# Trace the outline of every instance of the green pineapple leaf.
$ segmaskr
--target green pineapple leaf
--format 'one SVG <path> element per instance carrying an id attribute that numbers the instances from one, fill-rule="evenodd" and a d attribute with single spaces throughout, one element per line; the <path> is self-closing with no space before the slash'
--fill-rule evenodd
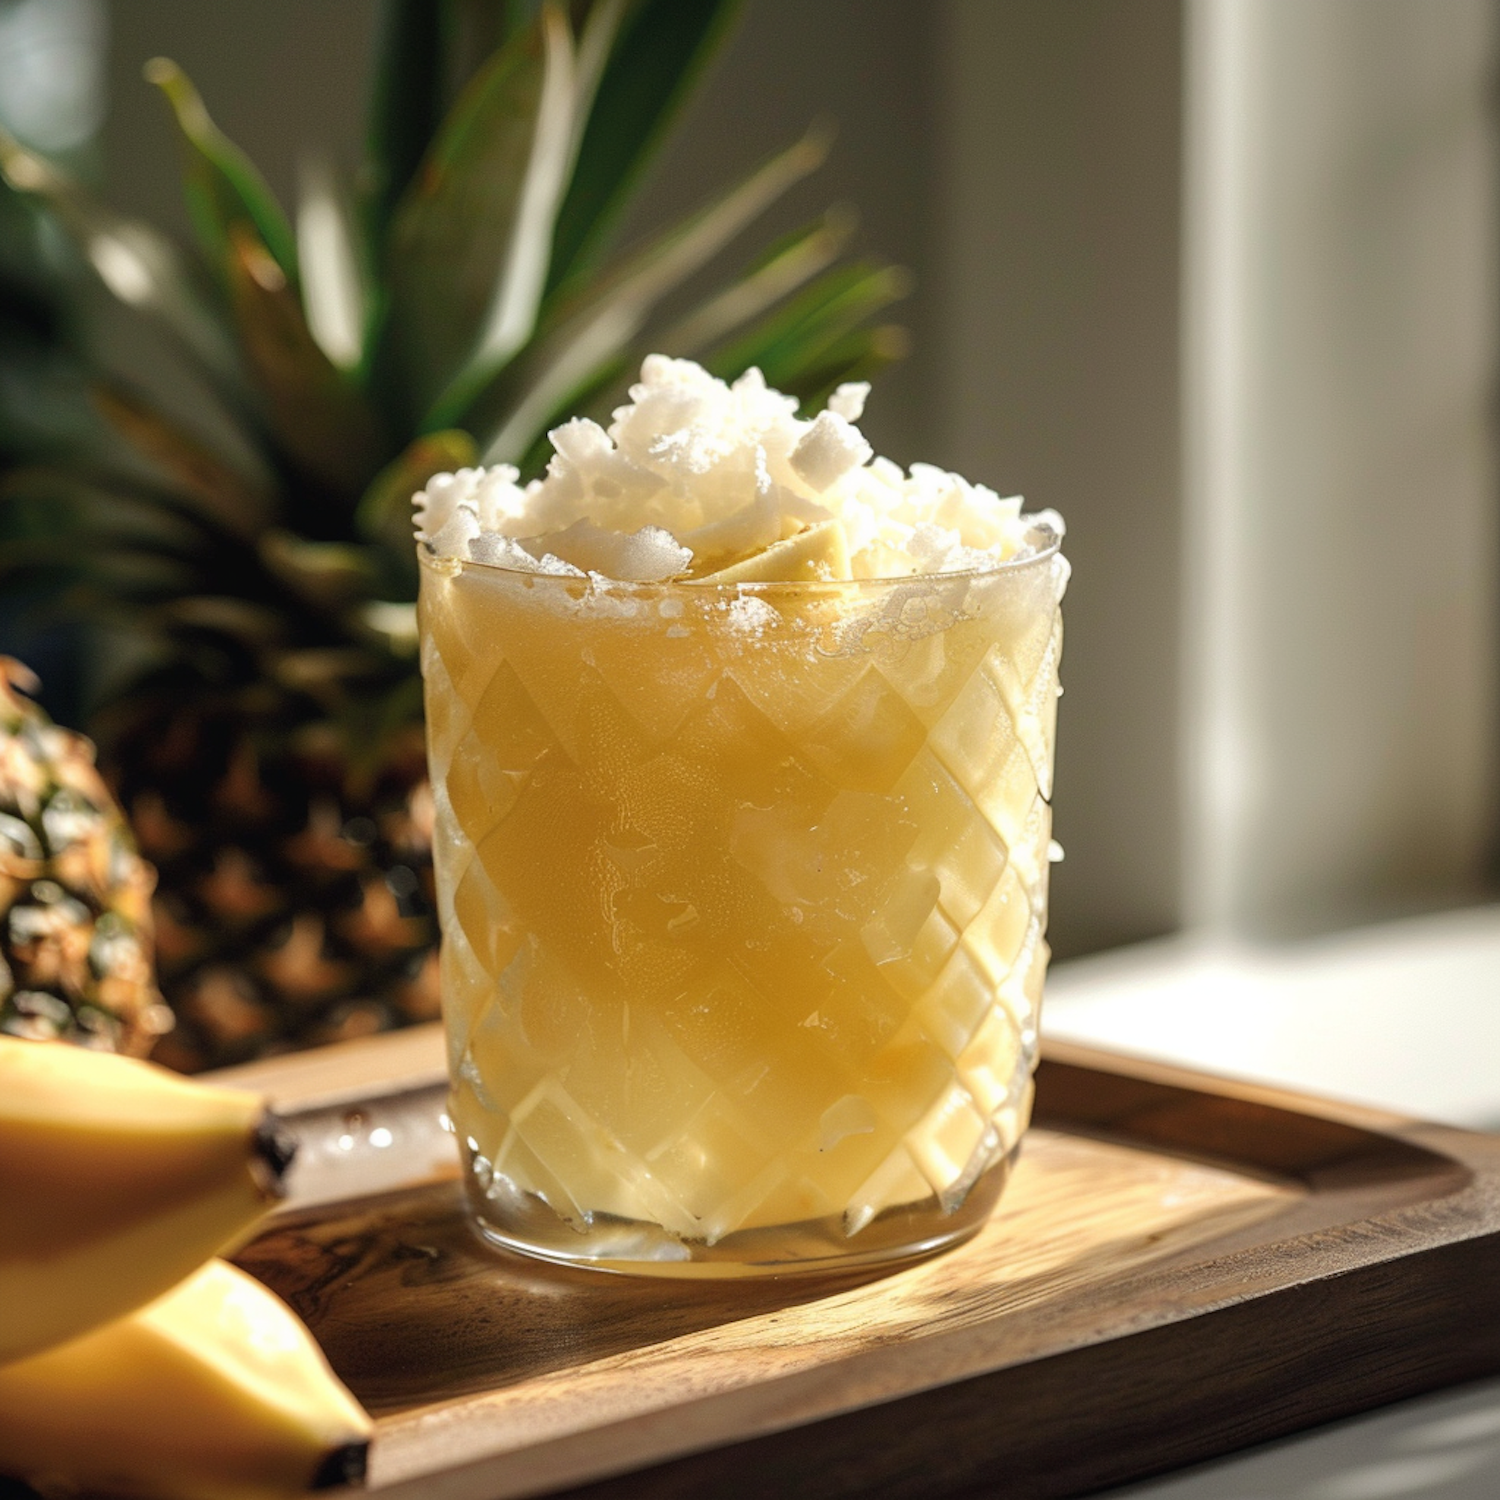
<path id="1" fill-rule="evenodd" d="M 159 57 L 146 64 L 145 77 L 162 90 L 175 115 L 186 153 L 185 186 L 190 219 L 211 266 L 222 269 L 229 263 L 234 226 L 248 223 L 276 261 L 288 283 L 298 285 L 295 239 L 285 216 L 257 168 L 214 124 L 197 90 L 175 61 Z"/>
<path id="2" fill-rule="evenodd" d="M 79 571 L 80 580 L 72 592 L 75 599 L 94 599 L 102 602 L 84 609 L 85 616 L 98 621 L 107 614 L 111 623 L 131 620 L 137 608 L 180 600 L 195 581 L 195 569 L 183 561 L 166 556 L 154 548 L 117 545 L 92 557 Z M 143 628 L 149 628 L 149 621 L 142 621 Z M 102 601 L 108 601 L 109 609 L 104 609 Z"/>
<path id="3" fill-rule="evenodd" d="M 225 636 L 255 650 L 268 648 L 284 640 L 287 633 L 287 619 L 278 610 L 234 595 L 193 594 L 180 591 L 164 595 L 149 623 L 171 630 L 185 629 L 200 633 Z"/>
<path id="4" fill-rule="evenodd" d="M 814 224 L 787 235 L 758 257 L 742 278 L 712 296 L 664 332 L 649 337 L 649 344 L 680 357 L 702 359 L 706 351 L 749 325 L 833 263 L 847 243 L 857 221 L 851 210 L 835 207 Z M 551 453 L 547 431 L 569 415 L 587 416 L 607 427 L 613 411 L 624 403 L 642 358 L 652 350 L 638 340 L 635 348 L 599 369 L 596 380 L 571 395 L 568 410 L 559 409 L 545 424 L 518 466 L 526 477 L 540 472 Z M 860 370 L 879 368 L 905 351 L 894 330 L 886 329 L 880 347 L 892 352 L 886 361 L 858 361 Z M 810 375 L 809 390 L 822 387 L 825 364 L 822 360 Z M 801 388 L 784 387 L 811 408 Z M 745 365 L 722 372 L 730 379 L 739 374 Z M 845 380 L 866 378 L 858 373 L 844 375 Z M 835 380 L 825 388 L 828 394 L 841 382 Z"/>
<path id="5" fill-rule="evenodd" d="M 368 598 L 379 568 L 366 547 L 344 542 L 311 542 L 282 528 L 269 528 L 259 539 L 259 556 L 270 572 L 296 593 L 311 610 L 337 613 L 350 605 Z"/>
<path id="6" fill-rule="evenodd" d="M 383 245 L 391 216 L 425 156 L 443 118 L 446 34 L 451 24 L 448 7 L 433 0 L 386 0 L 382 7 L 379 50 L 369 104 L 366 144 L 366 220 L 370 241 L 377 250 Z"/>
<path id="7" fill-rule="evenodd" d="M 117 541 L 157 547 L 164 553 L 184 557 L 200 556 L 207 548 L 224 540 L 223 533 L 190 505 L 170 503 L 153 487 L 133 488 L 115 475 L 98 481 L 79 472 L 55 465 L 37 464 L 13 469 L 0 478 L 0 509 L 5 513 L 7 546 L 0 550 L 0 576 L 16 571 L 17 560 L 9 544 L 13 538 L 56 540 L 62 560 L 82 561 L 77 548 L 77 529 L 81 527 L 112 546 Z"/>
<path id="8" fill-rule="evenodd" d="M 814 353 L 805 354 L 794 367 L 780 377 L 780 389 L 798 398 L 803 415 L 810 415 L 821 409 L 839 385 L 851 381 L 868 381 L 888 366 L 906 357 L 909 352 L 909 335 L 902 326 L 887 324 L 853 329 Z"/>
<path id="9" fill-rule="evenodd" d="M 228 533 L 248 540 L 269 518 L 272 507 L 269 498 L 221 460 L 205 444 L 159 413 L 122 385 L 99 378 L 91 386 L 92 401 L 106 423 L 136 452 L 166 477 L 203 514 Z"/>
<path id="10" fill-rule="evenodd" d="M 356 529 L 365 540 L 382 546 L 387 564 L 384 582 L 385 592 L 410 597 L 416 592 L 416 566 L 413 543 L 412 498 L 434 475 L 475 465 L 478 455 L 473 438 L 463 430 L 451 429 L 419 437 L 377 475 L 363 494 L 355 514 Z"/>
<path id="11" fill-rule="evenodd" d="M 555 7 L 547 6 L 548 24 L 540 22 L 504 46 L 468 85 L 442 127 L 393 214 L 386 251 L 389 293 L 386 357 L 377 363 L 376 375 L 397 388 L 392 393 L 399 408 L 424 406 L 465 358 L 490 310 L 521 208 L 530 163 L 538 146 L 539 125 L 553 115 L 544 109 L 550 73 L 553 99 L 572 73 L 572 40 Z"/>
<path id="12" fill-rule="evenodd" d="M 467 368 L 436 402 L 423 425 L 434 429 L 462 424 L 479 434 L 485 463 L 514 461 L 523 456 L 559 409 L 596 385 L 598 370 L 619 358 L 641 331 L 658 302 L 704 264 L 783 192 L 822 163 L 827 151 L 827 136 L 816 130 L 751 173 L 748 177 L 631 256 L 572 305 L 559 309 L 555 320 L 518 359 L 496 366 L 477 363 Z"/>
<path id="13" fill-rule="evenodd" d="M 242 222 L 232 226 L 226 260 L 230 300 L 245 356 L 264 394 L 273 428 L 285 449 L 303 469 L 336 494 L 358 493 L 383 458 L 375 420 L 355 386 L 332 364 L 310 332 L 299 302 L 279 266 L 250 227 Z"/>
<path id="14" fill-rule="evenodd" d="M 597 0 L 575 50 L 564 12 L 549 2 L 538 12 L 546 44 L 546 67 L 535 132 L 506 256 L 481 332 L 470 359 L 497 365 L 509 359 L 533 334 L 542 305 L 557 216 L 604 63 L 613 44 L 625 0 Z"/>
<path id="15" fill-rule="evenodd" d="M 739 7 L 739 0 L 639 0 L 626 20 L 605 66 L 577 153 L 577 163 L 558 216 L 546 289 L 549 297 L 585 274 L 601 258 L 611 235 L 672 122 L 722 42 Z"/>
<path id="16" fill-rule="evenodd" d="M 331 364 L 360 378 L 367 343 L 367 334 L 375 313 L 374 287 L 370 267 L 348 204 L 329 162 L 319 155 L 304 161 L 299 176 L 299 193 L 295 225 L 302 285 L 302 305 L 309 331 Z"/>
<path id="17" fill-rule="evenodd" d="M 158 621 L 154 608 L 175 592 L 202 587 L 204 580 L 228 567 L 243 569 L 245 543 L 224 533 L 198 509 L 165 493 L 161 486 L 108 474 L 97 477 L 60 465 L 31 465 L 11 471 L 0 484 L 0 514 L 4 520 L 5 544 L 0 550 L 0 583 L 14 618 L 41 632 L 62 625 L 84 630 L 78 639 L 85 648 L 80 667 L 97 690 L 124 660 L 173 655 L 171 632 Z"/>
<path id="18" fill-rule="evenodd" d="M 872 316 L 909 292 L 909 276 L 900 268 L 855 262 L 827 273 L 739 337 L 722 346 L 703 362 L 710 372 L 727 379 L 752 364 L 759 367 L 770 385 L 791 392 L 805 370 L 827 363 L 830 350 Z"/>
<path id="19" fill-rule="evenodd" d="M 660 344 L 678 356 L 694 358 L 752 322 L 830 266 L 846 246 L 856 224 L 853 212 L 835 207 L 813 224 L 786 237 L 759 258 L 742 278 L 710 297 L 660 336 Z"/>
<path id="20" fill-rule="evenodd" d="M 56 587 L 65 589 L 88 577 L 103 558 L 113 562 L 124 556 L 157 555 L 166 563 L 179 562 L 190 552 L 190 540 L 158 531 L 148 535 L 139 531 L 130 518 L 89 503 L 76 487 L 39 483 L 24 471 L 7 477 L 0 500 L 6 512 L 6 538 L 0 553 L 0 584 L 11 607 L 28 592 L 28 584 L 45 575 L 52 583 L 37 602 L 54 602 L 47 597 Z M 100 541 L 96 551 L 85 556 L 78 552 L 75 527 L 87 524 Z M 59 510 L 69 512 L 59 525 Z"/>
<path id="21" fill-rule="evenodd" d="M 365 631 L 374 639 L 378 640 L 388 655 L 397 658 L 414 658 L 418 655 L 419 641 L 416 604 L 411 602 L 371 600 L 363 605 L 358 614 L 359 621 Z"/>
<path id="22" fill-rule="evenodd" d="M 285 528 L 271 527 L 259 537 L 258 552 L 269 571 L 298 593 L 315 609 L 336 608 L 351 599 L 368 597 L 373 567 L 369 548 L 353 542 L 313 542 Z"/>
<path id="23" fill-rule="evenodd" d="M 352 705 L 372 695 L 369 691 L 389 675 L 390 663 L 386 654 L 358 646 L 294 648 L 268 652 L 263 659 L 269 676 L 285 689 L 318 700 L 327 716 L 338 718 Z"/>

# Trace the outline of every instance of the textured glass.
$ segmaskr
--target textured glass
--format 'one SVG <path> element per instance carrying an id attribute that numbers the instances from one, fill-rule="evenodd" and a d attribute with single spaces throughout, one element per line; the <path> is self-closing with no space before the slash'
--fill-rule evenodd
<path id="1" fill-rule="evenodd" d="M 1063 562 L 1052 549 L 987 573 L 825 585 L 613 585 L 424 559 L 420 610 L 455 1125 L 478 1223 L 495 1240 L 548 1257 L 671 1274 L 722 1274 L 902 1257 L 972 1233 L 995 1202 L 1029 1114 L 1042 980 Z"/>

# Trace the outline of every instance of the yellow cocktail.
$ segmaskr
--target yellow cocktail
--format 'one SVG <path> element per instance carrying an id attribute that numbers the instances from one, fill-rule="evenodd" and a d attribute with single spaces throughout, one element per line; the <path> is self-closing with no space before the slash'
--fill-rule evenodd
<path id="1" fill-rule="evenodd" d="M 1043 524 L 1024 553 L 987 571 L 935 573 L 890 580 L 629 583 L 512 570 L 423 551 L 421 617 L 454 1118 L 479 1224 L 496 1240 L 543 1256 L 651 1272 L 723 1274 L 906 1256 L 965 1236 L 994 1205 L 1028 1116 L 1043 972 L 1053 744 L 1064 567 Z"/>

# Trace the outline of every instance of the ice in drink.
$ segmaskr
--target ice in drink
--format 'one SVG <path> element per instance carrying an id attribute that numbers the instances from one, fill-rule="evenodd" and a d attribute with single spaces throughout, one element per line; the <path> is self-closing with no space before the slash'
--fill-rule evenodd
<path id="1" fill-rule="evenodd" d="M 527 534 L 548 497 L 474 474 L 425 509 L 421 614 L 454 1117 L 479 1225 L 496 1239 L 534 1253 L 622 1268 L 705 1273 L 843 1263 L 915 1253 L 970 1233 L 993 1205 L 1027 1120 L 1043 972 L 1052 759 L 1064 566 L 1050 522 L 1015 515 L 987 556 L 950 526 L 961 567 L 890 574 L 899 524 L 841 522 L 838 485 L 853 492 L 869 457 L 836 431 L 854 459 L 819 490 L 804 479 L 754 546 L 695 497 L 688 517 L 657 493 L 651 534 L 621 532 L 612 576 L 581 564 L 608 528 L 589 515 Z M 797 445 L 770 422 L 756 432 L 762 467 L 788 469 Z M 656 392 L 638 387 L 607 455 L 631 460 L 630 421 Z M 576 481 L 565 458 L 545 483 Z"/>

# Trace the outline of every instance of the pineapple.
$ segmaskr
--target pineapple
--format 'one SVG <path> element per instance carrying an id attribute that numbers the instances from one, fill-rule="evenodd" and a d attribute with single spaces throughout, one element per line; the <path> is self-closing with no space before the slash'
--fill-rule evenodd
<path id="1" fill-rule="evenodd" d="M 355 735 L 330 722 L 308 717 L 290 696 L 273 706 L 247 694 L 204 694 L 176 707 L 151 697 L 134 699 L 115 723 L 114 775 L 143 849 L 159 867 L 162 885 L 155 902 L 157 970 L 178 1022 L 155 1048 L 154 1059 L 185 1071 L 284 1048 L 352 1038 L 439 1015 L 430 847 L 431 814 L 420 726 L 408 723 L 372 742 L 378 753 L 362 754 Z"/>
<path id="2" fill-rule="evenodd" d="M 848 217 L 834 212 L 761 252 L 737 278 L 668 318 L 662 307 L 826 151 L 817 133 L 778 153 L 689 218 L 640 245 L 614 250 L 610 235 L 667 123 L 724 31 L 733 0 L 480 1 L 456 29 L 430 0 L 391 0 L 371 104 L 368 160 L 352 188 L 310 168 L 291 221 L 247 158 L 219 132 L 187 77 L 165 59 L 147 66 L 179 123 L 196 254 L 190 258 L 149 226 L 117 217 L 53 164 L 0 136 L 0 169 L 11 186 L 46 207 L 117 301 L 168 336 L 209 415 L 163 410 L 144 382 L 96 368 L 90 394 L 107 442 L 14 472 L 0 491 L 10 575 L 25 567 L 59 619 L 93 628 L 104 673 L 90 729 L 145 851 L 161 869 L 156 911 L 160 981 L 179 1022 L 155 1055 L 186 1070 L 422 1020 L 436 1012 L 435 941 L 413 605 L 417 585 L 409 500 L 433 473 L 485 461 L 536 473 L 555 424 L 578 413 L 607 419 L 646 351 L 692 356 L 727 378 L 757 364 L 773 384 L 816 404 L 839 382 L 864 377 L 901 352 L 901 331 L 870 321 L 905 288 L 897 268 L 844 258 Z M 483 33 L 495 46 L 465 77 L 459 53 Z"/>
<path id="3" fill-rule="evenodd" d="M 35 678 L 19 662 L 0 657 L 0 949 L 0 1033 L 37 1039 L 61 1039 L 100 1049 L 144 1054 L 172 1019 L 153 982 L 150 958 L 152 870 L 134 850 L 124 819 L 95 769 L 92 748 L 84 738 L 57 727 L 23 693 L 36 692 Z"/>

